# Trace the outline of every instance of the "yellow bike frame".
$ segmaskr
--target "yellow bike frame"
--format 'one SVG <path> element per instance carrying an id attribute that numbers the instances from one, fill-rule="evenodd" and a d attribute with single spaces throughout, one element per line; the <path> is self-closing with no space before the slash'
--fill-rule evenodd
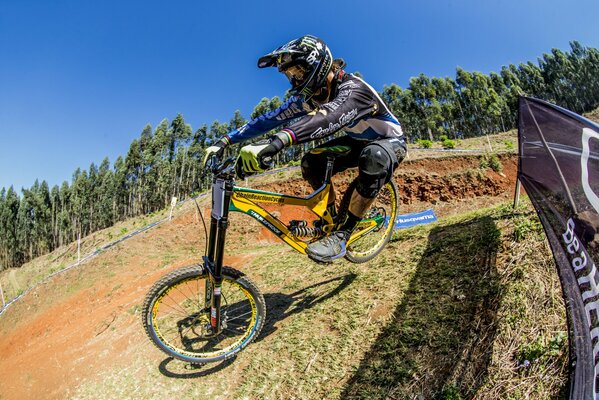
<path id="1" fill-rule="evenodd" d="M 286 225 L 262 207 L 257 203 L 269 203 L 273 204 L 302 206 L 310 210 L 324 222 L 322 228 L 325 234 L 329 234 L 335 226 L 333 219 L 327 209 L 331 183 L 327 183 L 305 198 L 241 187 L 233 187 L 229 210 L 244 213 L 254 218 L 283 241 L 302 254 L 306 254 L 307 243 L 296 238 Z M 350 244 L 378 226 L 381 222 L 374 219 L 364 219 L 357 226 L 348 242 Z"/>

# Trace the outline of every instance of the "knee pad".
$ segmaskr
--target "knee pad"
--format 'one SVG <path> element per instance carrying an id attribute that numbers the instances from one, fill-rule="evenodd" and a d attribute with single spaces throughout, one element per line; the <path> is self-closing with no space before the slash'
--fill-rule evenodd
<path id="1" fill-rule="evenodd" d="M 374 144 L 365 147 L 361 153 L 359 159 L 359 171 L 358 184 L 356 189 L 360 195 L 366 198 L 373 198 L 377 195 L 379 190 L 389 181 L 392 175 L 393 162 L 385 149 L 378 145 Z"/>

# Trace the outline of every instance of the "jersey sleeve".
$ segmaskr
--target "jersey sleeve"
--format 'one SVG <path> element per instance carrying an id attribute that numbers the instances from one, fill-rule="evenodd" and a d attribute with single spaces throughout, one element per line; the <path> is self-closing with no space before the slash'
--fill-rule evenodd
<path id="1" fill-rule="evenodd" d="M 340 84 L 337 96 L 331 101 L 322 105 L 316 110 L 309 113 L 291 124 L 288 128 L 294 136 L 296 144 L 311 141 L 331 135 L 345 127 L 353 125 L 366 116 L 372 114 L 376 109 L 376 103 L 371 93 L 371 91 L 358 81 L 354 80 L 350 80 Z"/>
<path id="2" fill-rule="evenodd" d="M 232 131 L 223 138 L 226 141 L 230 144 L 239 143 L 264 134 L 272 130 L 284 125 L 297 118 L 306 115 L 308 112 L 304 109 L 304 105 L 300 98 L 296 96 L 292 96 L 278 108 L 270 112 L 253 119 L 241 127 Z"/>

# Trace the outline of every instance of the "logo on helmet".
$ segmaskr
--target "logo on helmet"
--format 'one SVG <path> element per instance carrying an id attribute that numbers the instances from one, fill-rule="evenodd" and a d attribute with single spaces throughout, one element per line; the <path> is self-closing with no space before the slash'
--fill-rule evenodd
<path id="1" fill-rule="evenodd" d="M 303 37 L 299 45 L 301 46 L 305 46 L 311 48 L 315 48 L 315 47 L 320 50 L 322 48 L 322 44 L 313 37 L 308 35 Z"/>
<path id="2" fill-rule="evenodd" d="M 315 64 L 313 63 L 317 61 L 318 54 L 318 51 L 316 50 L 312 50 L 312 51 L 306 59 L 306 60 L 310 65 Z"/>

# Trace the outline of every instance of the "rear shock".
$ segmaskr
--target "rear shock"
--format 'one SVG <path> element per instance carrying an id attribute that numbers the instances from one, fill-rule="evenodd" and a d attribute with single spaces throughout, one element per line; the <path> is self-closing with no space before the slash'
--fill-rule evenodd
<path id="1" fill-rule="evenodd" d="M 293 235 L 297 237 L 304 237 L 308 238 L 321 236 L 325 234 L 321 227 L 309 227 L 307 221 L 303 220 L 291 220 L 288 228 Z"/>

